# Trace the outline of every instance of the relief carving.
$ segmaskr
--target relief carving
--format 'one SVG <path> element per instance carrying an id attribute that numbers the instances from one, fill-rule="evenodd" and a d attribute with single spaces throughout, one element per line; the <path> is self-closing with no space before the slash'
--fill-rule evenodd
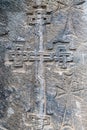
<path id="1" fill-rule="evenodd" d="M 87 126 L 87 111 L 87 80 L 86 53 L 81 56 L 78 52 L 78 47 L 83 43 L 80 43 L 86 39 L 81 36 L 87 34 L 83 32 L 82 27 L 84 19 L 82 19 L 83 14 L 82 10 L 84 5 L 86 1 L 82 0 L 53 0 L 33 1 L 24 0 L 24 8 L 26 5 L 26 9 L 22 10 L 25 12 L 20 17 L 20 12 L 15 19 L 19 17 L 20 21 L 23 15 L 27 19 L 23 21 L 24 25 L 20 27 L 18 23 L 15 29 L 23 27 L 22 30 L 27 30 L 23 39 L 17 35 L 18 39 L 16 40 L 12 40 L 5 44 L 8 44 L 6 51 L 5 63 L 6 67 L 10 68 L 11 73 L 8 79 L 9 88 L 11 92 L 8 97 L 9 102 L 8 106 L 7 115 L 5 122 L 7 121 L 7 129 L 12 130 L 73 130 L 86 130 Z M 0 125 L 0 129 L 5 130 L 4 125 Z M 0 107 L 4 107 L 4 103 L 0 100 L 3 105 Z M 22 35 L 21 31 L 17 31 L 21 33 L 18 35 Z M 0 114 L 3 114 L 2 108 Z M 16 14 L 11 16 L 15 17 Z"/>
<path id="2" fill-rule="evenodd" d="M 82 36 L 84 35 L 83 32 L 80 32 L 78 27 L 80 27 L 83 22 L 84 24 L 84 22 L 81 16 L 83 15 L 81 6 L 84 5 L 85 1 L 83 0 L 79 1 L 80 0 L 76 1 L 56 1 L 62 5 L 64 5 L 64 10 L 63 8 L 59 8 L 59 5 L 58 8 L 54 14 L 53 12 L 52 18 L 52 22 L 51 22 L 54 28 L 55 25 L 55 23 L 58 31 L 58 34 L 52 39 L 48 42 L 48 45 L 51 47 L 53 47 L 54 44 L 60 44 L 58 43 L 65 44 L 69 44 L 69 49 L 73 51 L 74 50 L 76 50 L 80 43 L 79 42 L 79 38 L 81 42 L 82 40 Z M 77 21 L 78 25 L 76 23 Z M 53 2 L 55 3 L 54 0 Z M 50 36 L 49 32 L 48 33 Z M 50 3 L 49 1 L 48 3 Z"/>
<path id="3" fill-rule="evenodd" d="M 57 125 L 55 126 L 62 130 L 63 129 L 67 128 L 68 129 L 75 129 L 79 121 L 82 123 L 81 124 L 81 125 L 77 127 L 77 129 L 79 129 L 81 128 L 83 123 L 83 118 L 81 122 L 81 119 L 83 117 L 81 114 L 80 121 L 78 117 L 78 115 L 79 117 L 83 108 L 85 113 L 85 109 L 84 104 L 86 105 L 87 104 L 87 100 L 84 99 L 84 96 L 80 96 L 87 93 L 87 88 L 85 87 L 86 85 L 83 86 L 84 76 L 83 77 L 84 73 L 85 72 L 81 73 L 80 74 L 80 70 L 76 68 L 76 70 L 74 67 L 73 72 L 73 73 L 69 75 L 66 75 L 65 72 L 61 75 L 56 74 L 56 77 L 55 75 L 51 77 L 51 80 L 53 80 L 54 78 L 55 84 L 51 84 L 54 82 L 52 81 L 50 81 L 47 77 L 47 81 L 47 99 L 47 114 L 52 116 L 53 117 L 54 115 L 56 120 L 56 117 L 58 121 L 59 119 L 58 127 Z M 74 120 L 77 120 L 77 124 L 76 124 L 75 124 Z M 62 114 L 62 118 L 59 117 L 61 117 L 60 115 Z M 85 122 L 87 121 L 84 118 Z M 80 77 L 80 79 L 78 78 L 76 77 Z M 59 116 L 55 116 L 57 115 L 59 115 Z M 78 106 L 78 111 L 77 109 Z M 57 80 L 58 78 L 58 82 Z M 53 72 L 52 73 L 53 75 Z M 51 76 L 51 73 L 50 74 Z M 80 76 L 77 76 L 78 75 Z M 81 79 L 83 80 L 80 80 Z M 49 83 L 48 81 L 49 80 Z M 49 91 L 50 90 L 52 91 Z"/>

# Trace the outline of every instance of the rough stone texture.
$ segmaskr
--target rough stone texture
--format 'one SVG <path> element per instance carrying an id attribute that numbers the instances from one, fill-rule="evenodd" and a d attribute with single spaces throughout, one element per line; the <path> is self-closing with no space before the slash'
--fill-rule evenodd
<path id="1" fill-rule="evenodd" d="M 45 0 L 41 1 L 27 0 L 0 0 L 0 130 L 87 130 L 87 0 Z"/>

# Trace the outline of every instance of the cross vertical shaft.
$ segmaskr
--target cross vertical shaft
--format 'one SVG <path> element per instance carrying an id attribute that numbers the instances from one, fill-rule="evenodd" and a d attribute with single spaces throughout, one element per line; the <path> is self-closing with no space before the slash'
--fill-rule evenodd
<path id="1" fill-rule="evenodd" d="M 44 120 L 46 113 L 46 92 L 45 94 L 46 90 L 45 82 L 44 69 L 44 36 L 45 20 L 45 11 L 46 7 L 42 5 L 41 4 L 40 2 L 39 6 L 37 2 L 36 5 L 32 8 L 34 8 L 34 21 L 33 19 L 35 30 L 35 34 L 38 36 L 34 39 L 36 40 L 37 37 L 37 41 L 35 41 L 35 53 L 34 57 L 35 57 L 34 61 L 35 65 L 35 78 L 37 86 L 39 90 L 38 89 L 38 94 L 35 100 L 38 100 L 39 97 L 39 102 L 35 101 L 39 104 L 37 105 L 35 102 L 36 106 L 35 111 L 36 111 L 36 115 L 38 115 L 40 119 L 40 124 L 39 122 L 40 130 L 42 130 L 44 125 Z"/>
<path id="2" fill-rule="evenodd" d="M 46 99 L 45 101 L 45 86 L 44 71 L 44 64 L 43 66 L 44 62 L 43 64 L 44 60 L 44 56 L 43 55 L 44 51 L 44 47 L 43 34 L 43 29 L 44 29 L 43 25 L 43 21 L 42 14 L 41 14 L 37 15 L 37 17 L 38 21 L 37 19 L 38 28 L 39 42 L 39 49 L 40 55 L 39 59 L 40 57 L 38 68 L 38 79 L 40 83 L 40 94 L 39 92 L 40 96 L 39 94 L 40 98 L 40 102 L 41 100 L 39 108 L 40 106 L 39 110 L 40 108 L 39 113 L 41 116 L 42 116 L 46 114 L 46 112 L 45 107 L 46 109 L 45 103 Z"/>
<path id="3" fill-rule="evenodd" d="M 39 109 L 38 114 L 40 117 L 40 125 L 41 129 L 43 129 L 44 121 L 44 117 L 46 114 L 46 101 L 45 86 L 46 88 L 45 84 L 44 69 L 44 39 L 43 41 L 44 37 L 43 39 L 44 31 L 44 26 L 43 22 L 44 24 L 43 14 L 43 10 L 42 8 L 38 8 L 36 12 L 37 12 L 36 15 L 36 24 L 37 30 L 36 28 L 37 32 L 35 33 L 37 33 L 39 38 L 38 39 L 38 43 L 39 43 L 38 47 L 38 51 L 40 54 L 39 59 L 39 63 L 37 60 L 35 63 L 36 63 L 36 67 L 38 68 L 35 68 L 37 73 L 36 78 L 39 82 L 40 86 L 39 93 Z M 37 67 L 37 62 L 38 62 L 38 66 Z M 37 57 L 37 54 L 36 55 Z"/>

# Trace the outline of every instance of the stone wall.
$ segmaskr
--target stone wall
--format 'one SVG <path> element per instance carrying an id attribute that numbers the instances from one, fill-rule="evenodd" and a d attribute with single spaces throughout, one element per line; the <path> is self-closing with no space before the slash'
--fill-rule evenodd
<path id="1" fill-rule="evenodd" d="M 87 130 L 87 35 L 87 0 L 44 0 L 40 1 L 30 0 L 0 0 L 0 130 Z"/>

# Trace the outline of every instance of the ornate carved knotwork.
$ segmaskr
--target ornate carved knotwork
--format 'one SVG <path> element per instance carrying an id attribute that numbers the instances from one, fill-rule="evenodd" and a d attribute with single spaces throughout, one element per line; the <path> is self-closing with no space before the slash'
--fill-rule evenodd
<path id="1" fill-rule="evenodd" d="M 23 51 L 23 46 L 16 46 L 16 48 L 12 51 L 13 50 L 9 51 L 8 57 L 10 62 L 13 62 L 13 66 L 16 67 L 23 67 L 23 63 L 26 62 L 31 61 L 29 62 L 40 61 L 40 55 L 42 54 L 41 52 L 37 52 L 37 53 L 34 51 L 29 51 L 31 52 L 24 50 Z M 73 57 L 71 53 L 66 51 L 66 50 L 65 46 L 57 46 L 56 51 L 54 52 L 43 52 L 43 61 L 46 62 L 50 62 L 54 61 L 59 63 L 59 65 L 63 68 L 67 68 L 67 63 L 69 62 L 73 62 Z"/>
<path id="2" fill-rule="evenodd" d="M 64 69 L 65 68 L 67 68 L 67 62 L 73 62 L 73 57 L 70 52 L 67 52 L 65 46 L 58 46 L 56 52 L 56 53 L 55 57 L 56 55 L 55 60 L 59 62 L 60 66 Z M 62 62 L 62 66 L 61 64 Z"/>
<path id="3" fill-rule="evenodd" d="M 50 24 L 51 20 L 51 15 L 50 17 L 51 12 L 47 12 L 46 9 L 46 5 L 34 5 L 33 8 L 33 12 L 28 12 L 27 14 L 28 18 L 28 22 L 30 26 L 35 26 L 33 25 L 39 24 L 39 20 L 42 19 L 42 25 L 49 24 Z"/>
<path id="4" fill-rule="evenodd" d="M 23 117 L 26 119 L 23 121 L 24 125 L 24 128 L 30 130 L 40 130 L 45 128 L 43 127 L 47 127 L 51 125 L 51 121 L 50 116 L 44 115 L 45 116 L 41 116 L 37 114 L 29 113 L 24 114 L 27 116 Z"/>

